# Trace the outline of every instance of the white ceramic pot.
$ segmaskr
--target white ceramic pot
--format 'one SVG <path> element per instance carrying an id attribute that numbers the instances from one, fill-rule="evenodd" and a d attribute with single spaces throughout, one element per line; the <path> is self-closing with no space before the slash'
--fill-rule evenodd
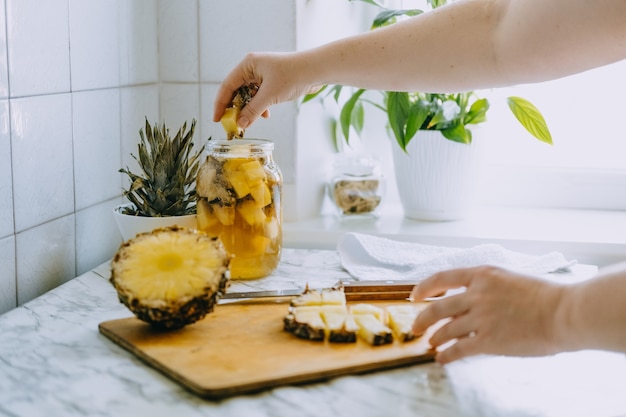
<path id="1" fill-rule="evenodd" d="M 124 241 L 128 240 L 134 237 L 139 233 L 148 232 L 158 228 L 176 225 L 183 227 L 196 228 L 196 214 L 180 216 L 162 217 L 147 217 L 126 215 L 120 212 L 121 209 L 133 205 L 129 203 L 117 207 L 112 211 L 119 230 L 122 236 Z"/>
<path id="2" fill-rule="evenodd" d="M 397 186 L 405 216 L 412 219 L 432 221 L 445 221 L 456 220 L 466 217 L 474 204 L 475 187 L 478 179 L 478 168 L 479 164 L 476 139 L 469 145 L 448 140 L 438 131 L 420 130 L 407 146 L 408 153 L 403 152 L 395 141 L 392 145 Z"/>

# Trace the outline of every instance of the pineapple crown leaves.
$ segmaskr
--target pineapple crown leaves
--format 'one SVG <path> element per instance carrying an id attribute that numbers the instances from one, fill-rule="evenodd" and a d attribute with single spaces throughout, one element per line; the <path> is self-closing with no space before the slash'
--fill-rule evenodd
<path id="1" fill-rule="evenodd" d="M 145 127 L 139 131 L 141 141 L 138 145 L 138 157 L 131 154 L 138 163 L 142 171 L 143 176 L 132 172 L 127 168 L 118 170 L 128 176 L 131 184 L 128 189 L 124 191 L 124 196 L 136 207 L 126 209 L 125 214 L 149 217 L 159 217 L 195 214 L 197 196 L 195 186 L 196 177 L 199 167 L 200 156 L 204 149 L 204 145 L 198 152 L 193 152 L 193 138 L 196 122 L 194 118 L 188 131 L 186 121 L 172 138 L 164 122 L 160 128 L 157 123 L 153 128 L 146 118 Z"/>

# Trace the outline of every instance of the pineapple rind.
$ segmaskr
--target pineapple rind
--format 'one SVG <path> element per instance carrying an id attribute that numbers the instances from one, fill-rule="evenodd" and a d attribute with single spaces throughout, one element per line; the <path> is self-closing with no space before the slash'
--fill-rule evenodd
<path id="1" fill-rule="evenodd" d="M 234 138 L 243 138 L 246 130 L 237 124 L 237 120 L 241 109 L 249 102 L 259 88 L 253 84 L 241 86 L 234 94 L 230 104 L 225 110 L 224 114 L 220 120 L 227 136 L 228 141 Z"/>
<path id="2" fill-rule="evenodd" d="M 162 329 L 176 329 L 199 320 L 212 311 L 219 298 L 226 290 L 229 281 L 228 270 L 230 258 L 219 240 L 194 230 L 174 226 L 141 234 L 121 245 L 112 262 L 111 282 L 117 291 L 119 300 L 125 305 L 140 319 Z"/>
<path id="3" fill-rule="evenodd" d="M 323 341 L 325 336 L 325 326 L 319 312 L 307 311 L 305 312 L 293 312 L 285 316 L 284 321 L 284 329 L 292 333 L 299 338 L 318 341 Z"/>

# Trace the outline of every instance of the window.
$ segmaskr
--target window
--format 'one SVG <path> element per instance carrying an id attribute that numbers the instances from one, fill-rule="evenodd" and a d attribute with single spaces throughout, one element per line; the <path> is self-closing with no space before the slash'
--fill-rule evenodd
<path id="1" fill-rule="evenodd" d="M 626 73 L 626 60 L 611 65 L 561 79 L 542 83 L 480 92 L 490 99 L 491 105 L 487 120 L 476 137 L 485 142 L 478 145 L 483 146 L 483 185 L 480 196 L 485 202 L 534 206 L 621 209 L 626 208 L 626 130 L 622 128 L 626 115 L 626 84 L 623 80 Z M 533 139 L 516 121 L 506 105 L 506 96 L 517 95 L 530 100 L 542 111 L 552 132 L 554 145 L 550 146 Z"/>

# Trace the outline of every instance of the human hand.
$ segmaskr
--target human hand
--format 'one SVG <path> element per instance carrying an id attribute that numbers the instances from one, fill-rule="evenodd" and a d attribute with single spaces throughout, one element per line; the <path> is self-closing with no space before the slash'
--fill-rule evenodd
<path id="1" fill-rule="evenodd" d="M 420 283 L 413 291 L 411 297 L 416 300 L 421 300 L 455 288 L 466 287 L 465 291 L 433 302 L 419 314 L 414 323 L 413 329 L 416 334 L 421 334 L 429 327 L 442 320 L 448 319 L 431 337 L 430 342 L 434 348 L 440 348 L 436 360 L 441 363 L 448 363 L 461 358 L 478 354 L 496 354 L 522 356 L 533 356 L 551 354 L 557 351 L 555 344 L 555 313 L 561 299 L 563 287 L 543 280 L 511 272 L 501 268 L 489 266 L 471 268 L 457 269 L 438 273 Z"/>
<path id="2" fill-rule="evenodd" d="M 213 120 L 218 123 L 232 99 L 234 92 L 243 85 L 253 84 L 259 87 L 257 92 L 247 105 L 241 110 L 238 121 L 239 127 L 246 128 L 260 117 L 269 118 L 270 114 L 270 106 L 283 102 L 293 100 L 301 96 L 316 91 L 316 87 L 305 84 L 303 80 L 306 66 L 301 67 L 298 53 L 249 53 L 225 78 L 218 91 L 214 104 L 214 111 Z"/>

